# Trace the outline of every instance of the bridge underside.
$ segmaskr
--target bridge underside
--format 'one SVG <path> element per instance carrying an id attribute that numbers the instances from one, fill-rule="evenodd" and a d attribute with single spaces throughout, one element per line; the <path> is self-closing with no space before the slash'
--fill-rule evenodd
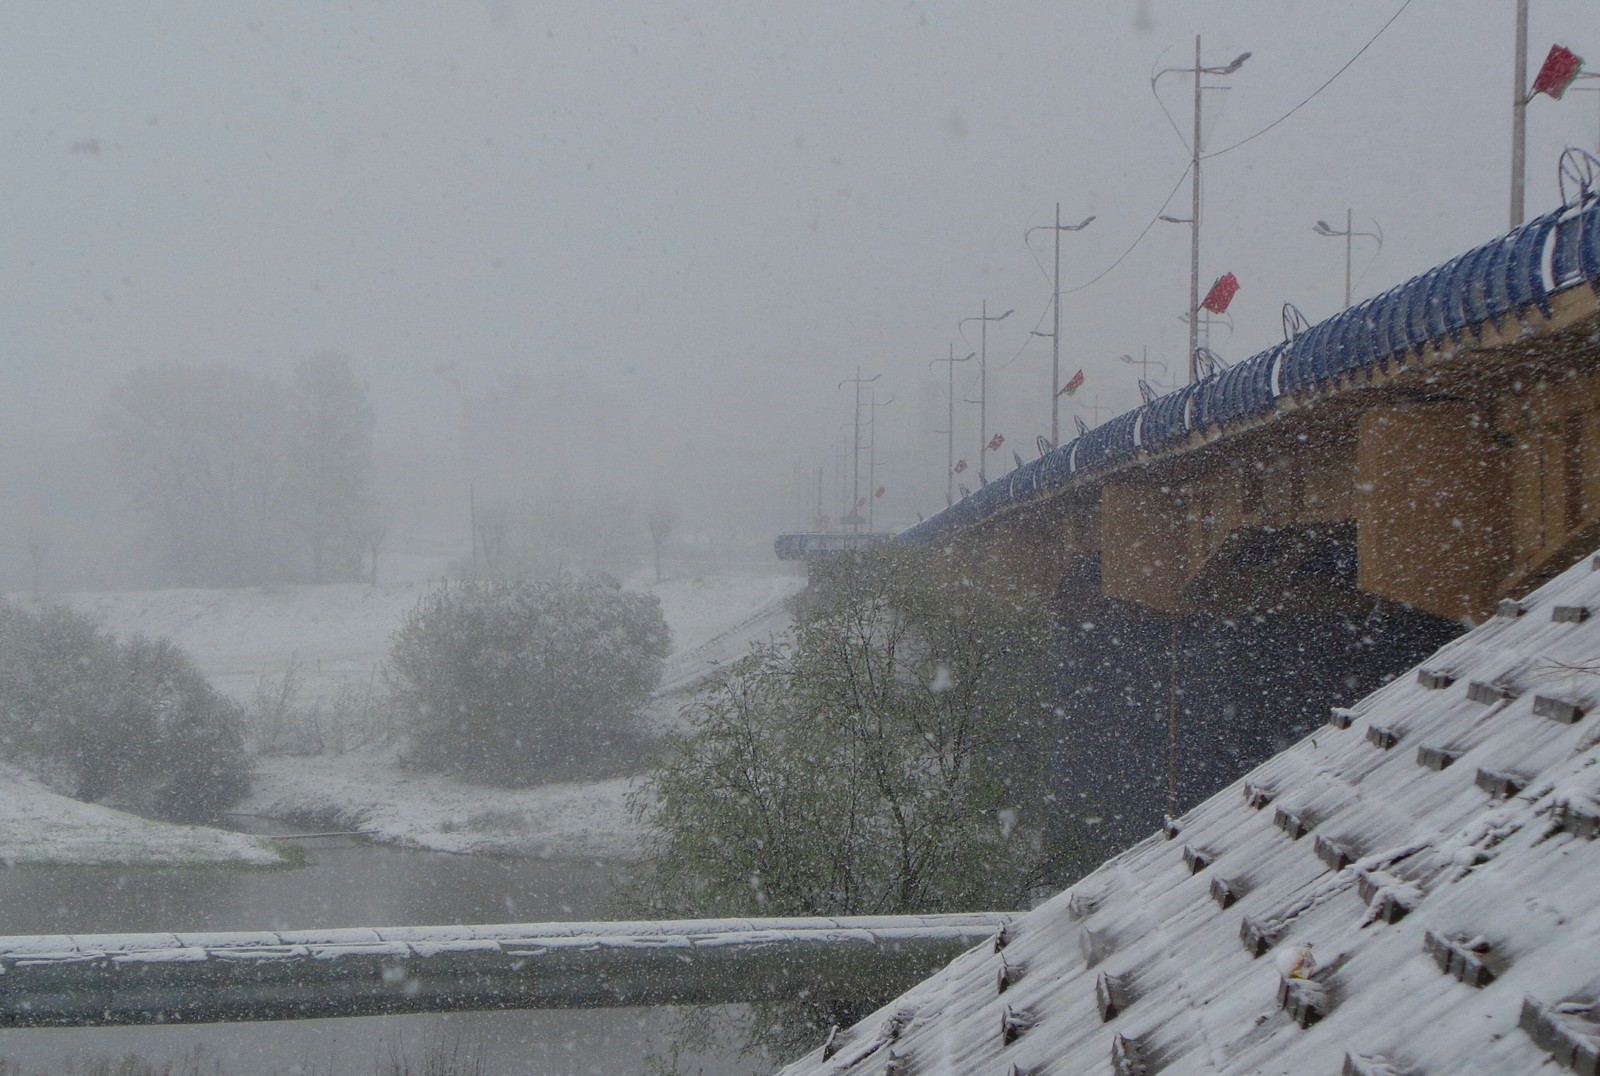
<path id="1" fill-rule="evenodd" d="M 963 570 L 986 573 L 1016 585 L 1052 589 L 1085 559 L 1097 561 L 1104 594 L 1170 612 L 1229 612 L 1269 599 L 1289 571 L 1309 585 L 1284 588 L 1288 602 L 1315 602 L 1327 596 L 1312 583 L 1319 572 L 1352 569 L 1359 591 L 1457 621 L 1479 621 L 1503 598 L 1523 593 L 1600 542 L 1600 311 L 1594 291 L 1584 286 L 1558 296 L 1551 316 L 1484 326 L 1482 336 L 1430 348 L 1395 374 L 1366 373 L 1310 404 L 1283 399 L 1276 413 L 1253 428 L 1207 439 L 1196 434 L 1182 450 L 1144 459 L 955 535 L 950 546 Z M 1349 561 L 1297 538 L 1307 535 L 1340 536 Z"/>

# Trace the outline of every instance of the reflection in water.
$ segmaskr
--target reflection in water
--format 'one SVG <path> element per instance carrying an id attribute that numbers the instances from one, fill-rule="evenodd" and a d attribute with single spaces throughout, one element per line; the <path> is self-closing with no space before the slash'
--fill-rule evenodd
<path id="1" fill-rule="evenodd" d="M 614 916 L 611 889 L 623 866 L 595 861 L 499 859 L 402 850 L 333 840 L 304 841 L 311 863 L 305 869 L 290 871 L 59 869 L 0 869 L 0 934 L 231 930 L 606 919 Z M 668 1053 L 671 1014 L 663 1009 L 481 1013 L 175 1027 L 0 1032 L 0 1058 L 21 1063 L 31 1072 L 56 1072 L 73 1058 L 116 1057 L 132 1052 L 151 1059 L 176 1059 L 201 1044 L 221 1071 L 242 1076 L 271 1073 L 370 1074 L 396 1049 L 407 1052 L 417 1072 L 429 1046 L 448 1041 L 486 1045 L 491 1073 L 634 1073 L 644 1071 L 647 1052 Z M 696 1060 L 707 1076 L 752 1071 L 726 1055 Z"/>
<path id="2" fill-rule="evenodd" d="M 0 870 L 0 934 L 270 929 L 601 919 L 611 917 L 610 887 L 620 868 L 596 861 L 507 859 L 427 853 L 338 841 L 304 841 L 312 865 L 297 871 L 52 869 Z"/>

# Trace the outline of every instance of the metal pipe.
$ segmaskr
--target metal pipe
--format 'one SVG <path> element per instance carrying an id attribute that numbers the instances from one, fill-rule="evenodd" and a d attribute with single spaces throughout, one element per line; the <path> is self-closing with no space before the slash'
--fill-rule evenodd
<path id="1" fill-rule="evenodd" d="M 507 1009 L 574 1008 L 745 1002 L 783 998 L 893 995 L 987 938 L 1016 917 L 1005 912 L 952 915 L 366 928 L 273 932 L 0 937 L 0 1027 L 86 1026 L 269 1020 Z"/>

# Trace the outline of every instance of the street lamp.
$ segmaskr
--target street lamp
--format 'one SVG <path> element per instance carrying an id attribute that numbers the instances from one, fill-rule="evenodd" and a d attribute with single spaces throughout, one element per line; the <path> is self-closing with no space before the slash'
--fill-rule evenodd
<path id="1" fill-rule="evenodd" d="M 882 402 L 876 401 L 876 392 L 873 388 L 869 393 L 869 433 L 869 492 L 867 498 L 867 524 L 869 533 L 874 533 L 874 511 L 878 488 L 875 477 L 876 463 L 876 418 L 877 408 L 890 406 L 894 401 L 894 396 Z"/>
<path id="2" fill-rule="evenodd" d="M 1316 234 L 1329 237 L 1342 237 L 1346 239 L 1345 293 L 1344 306 L 1347 310 L 1352 305 L 1352 240 L 1357 236 L 1375 239 L 1380 252 L 1382 243 L 1381 228 L 1373 221 L 1376 232 L 1356 231 L 1352 229 L 1352 211 L 1347 208 L 1347 216 L 1346 227 L 1342 230 L 1335 229 L 1322 220 L 1317 221 L 1313 229 Z"/>
<path id="3" fill-rule="evenodd" d="M 934 364 L 942 362 L 947 364 L 948 376 L 948 398 L 947 439 L 947 507 L 953 504 L 954 486 L 954 465 L 953 444 L 954 440 L 953 405 L 953 367 L 955 363 L 968 361 L 976 357 L 976 352 L 971 352 L 959 360 L 953 356 L 953 344 L 950 344 L 950 356 L 944 360 L 931 360 L 930 369 Z"/>
<path id="4" fill-rule="evenodd" d="M 1142 395 L 1147 387 L 1151 386 L 1165 390 L 1172 390 L 1176 385 L 1158 381 L 1151 381 L 1149 375 L 1149 367 L 1154 366 L 1161 368 L 1164 376 L 1171 376 L 1170 371 L 1166 364 L 1159 360 L 1149 360 L 1148 355 L 1148 348 L 1144 348 L 1140 358 L 1135 358 L 1130 354 L 1124 353 L 1118 357 L 1118 361 L 1131 366 L 1139 366 L 1141 370 L 1139 380 Z"/>
<path id="5" fill-rule="evenodd" d="M 1151 78 L 1152 93 L 1155 94 L 1158 79 L 1167 73 L 1192 73 L 1194 77 L 1193 101 L 1194 105 L 1193 135 L 1191 143 L 1192 211 L 1187 220 L 1163 216 L 1163 220 L 1173 223 L 1189 223 L 1191 228 L 1191 268 L 1189 318 L 1189 383 L 1197 380 L 1196 351 L 1198 344 L 1199 306 L 1199 245 L 1201 202 L 1201 112 L 1202 90 L 1201 76 L 1206 74 L 1224 76 L 1236 72 L 1251 55 L 1247 50 L 1223 67 L 1204 67 L 1201 61 L 1201 36 L 1195 36 L 1195 65 L 1191 68 L 1167 68 L 1157 72 Z"/>
<path id="6" fill-rule="evenodd" d="M 1052 299 L 1053 317 L 1053 331 L 1049 334 L 1052 340 L 1051 414 L 1051 446 L 1059 445 L 1060 347 L 1061 320 L 1060 315 L 1060 236 L 1063 231 L 1082 231 L 1096 218 L 1092 214 L 1077 225 L 1062 226 L 1060 218 L 1060 203 L 1056 202 L 1054 226 L 1036 226 L 1025 231 L 1025 244 L 1029 244 L 1029 238 L 1034 231 L 1048 229 L 1054 232 L 1054 271 Z"/>
<path id="7" fill-rule="evenodd" d="M 883 375 L 877 374 L 870 378 L 861 378 L 858 366 L 855 377 L 842 380 L 837 387 L 842 389 L 843 384 L 851 383 L 855 384 L 855 400 L 853 416 L 854 431 L 851 510 L 847 518 L 855 532 L 859 532 L 861 521 L 858 505 L 859 501 L 859 471 L 861 440 L 861 424 L 860 420 L 861 400 L 861 386 L 878 380 Z"/>
<path id="8" fill-rule="evenodd" d="M 986 386 L 987 380 L 986 347 L 987 323 L 1002 321 L 1015 311 L 1009 308 L 1005 313 L 992 317 L 987 314 L 987 299 L 982 301 L 982 316 L 961 319 L 958 323 L 958 332 L 965 332 L 960 328 L 970 321 L 979 321 L 981 325 L 981 343 L 979 351 L 980 371 L 980 428 L 978 465 L 980 485 L 986 484 L 985 458 L 983 454 L 987 445 L 986 410 Z"/>

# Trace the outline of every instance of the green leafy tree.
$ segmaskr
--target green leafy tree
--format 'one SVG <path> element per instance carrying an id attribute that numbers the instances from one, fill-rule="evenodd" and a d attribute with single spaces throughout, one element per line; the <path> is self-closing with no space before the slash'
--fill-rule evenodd
<path id="1" fill-rule="evenodd" d="M 628 742 L 639 711 L 658 682 L 671 637 L 655 596 L 628 592 L 608 577 L 559 577 L 542 581 L 470 582 L 436 592 L 421 602 L 392 640 L 388 677 L 410 731 L 412 761 L 421 767 L 499 783 L 527 783 L 549 774 L 593 770 Z"/>
<path id="2" fill-rule="evenodd" d="M 1052 719 L 1040 705 L 1050 683 L 1053 629 L 1041 598 L 989 590 L 944 570 L 937 556 L 887 549 L 813 568 L 812 585 L 797 603 L 793 632 L 785 641 L 757 645 L 686 709 L 694 730 L 676 740 L 633 805 L 653 840 L 638 900 L 656 913 L 702 916 L 891 914 L 1022 907 L 1036 889 L 1075 867 L 1070 850 L 1046 842 L 1045 739 Z M 812 1003 L 759 1014 L 753 1028 L 780 1028 L 777 1044 L 863 1010 L 816 998 Z"/>

